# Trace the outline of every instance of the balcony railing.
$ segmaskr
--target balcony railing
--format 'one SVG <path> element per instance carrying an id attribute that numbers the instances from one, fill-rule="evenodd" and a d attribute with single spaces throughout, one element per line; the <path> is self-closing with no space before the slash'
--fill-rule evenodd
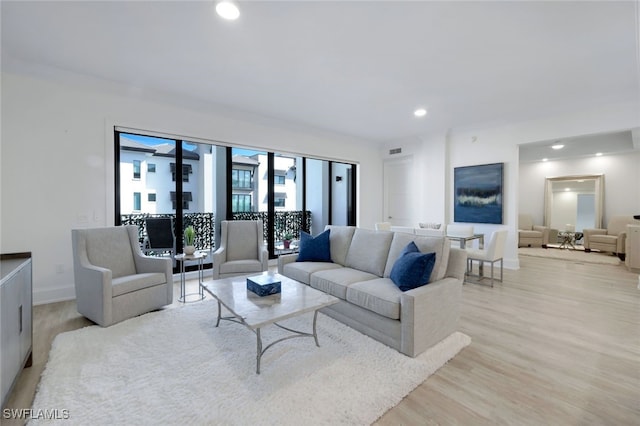
<path id="1" fill-rule="evenodd" d="M 187 213 L 183 215 L 183 221 L 184 227 L 193 226 L 196 232 L 195 247 L 199 250 L 207 250 L 215 248 L 215 238 L 214 213 Z M 176 232 L 175 226 L 176 222 L 176 214 L 126 214 L 121 216 L 121 221 L 122 225 L 136 225 L 138 228 L 138 233 L 141 243 L 146 235 L 145 222 L 146 218 L 169 217 L 173 219 L 174 228 L 173 232 L 177 239 L 182 237 L 182 231 Z"/>
<path id="2" fill-rule="evenodd" d="M 282 241 L 287 234 L 293 235 L 295 240 L 299 238 L 300 230 L 310 232 L 312 220 L 310 210 L 304 216 L 302 211 L 275 211 L 274 241 Z M 215 219 L 213 213 L 184 213 L 183 218 L 183 223 L 185 227 L 192 225 L 196 232 L 195 247 L 199 250 L 215 249 Z M 138 227 L 138 233 L 141 243 L 146 235 L 145 219 L 159 217 L 173 217 L 174 229 L 174 234 L 177 238 L 181 238 L 182 232 L 176 232 L 175 226 L 176 220 L 175 214 L 127 214 L 121 215 L 121 225 L 134 225 Z M 267 231 L 269 226 L 267 212 L 239 212 L 233 214 L 232 220 L 262 220 L 264 224 L 264 239 L 267 240 Z"/>
<path id="3" fill-rule="evenodd" d="M 292 234 L 294 239 L 299 239 L 300 231 L 303 230 L 308 233 L 311 228 L 312 220 L 311 211 L 307 211 L 305 216 L 303 211 L 276 211 L 274 219 L 275 223 L 274 236 L 274 241 L 283 241 L 285 235 Z M 264 239 L 267 240 L 269 225 L 267 212 L 238 212 L 233 214 L 233 220 L 262 220 L 264 225 Z"/>

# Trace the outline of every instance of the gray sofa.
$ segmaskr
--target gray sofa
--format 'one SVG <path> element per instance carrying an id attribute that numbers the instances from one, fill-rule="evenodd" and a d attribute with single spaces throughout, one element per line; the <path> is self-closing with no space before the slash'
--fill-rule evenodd
<path id="1" fill-rule="evenodd" d="M 464 250 L 452 248 L 447 237 L 429 237 L 399 232 L 379 231 L 343 226 L 327 226 L 330 231 L 330 247 L 332 262 L 297 262 L 296 254 L 280 256 L 278 260 L 278 272 L 283 275 L 338 297 L 341 301 L 321 311 L 326 314 L 411 357 L 415 357 L 456 331 L 458 327 L 461 299 L 461 292 L 467 256 Z M 404 292 L 399 289 L 389 277 L 394 264 L 403 250 L 413 240 L 422 253 L 436 252 L 436 260 L 429 284 Z"/>

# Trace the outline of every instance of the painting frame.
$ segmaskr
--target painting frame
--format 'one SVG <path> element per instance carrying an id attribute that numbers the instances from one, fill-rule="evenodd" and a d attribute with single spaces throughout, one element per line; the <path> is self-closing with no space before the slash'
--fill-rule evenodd
<path id="1" fill-rule="evenodd" d="M 487 164 L 458 167 L 454 168 L 454 222 L 472 223 L 503 224 L 504 163 L 491 163 Z"/>

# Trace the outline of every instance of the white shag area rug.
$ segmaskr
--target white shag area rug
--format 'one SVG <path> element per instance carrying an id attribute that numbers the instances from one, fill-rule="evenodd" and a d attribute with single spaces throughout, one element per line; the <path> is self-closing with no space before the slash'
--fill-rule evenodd
<path id="1" fill-rule="evenodd" d="M 317 327 L 320 347 L 316 347 L 312 338 L 291 339 L 274 345 L 263 355 L 260 376 L 255 373 L 256 351 L 256 335 L 240 324 L 224 321 L 216 328 L 217 303 L 209 301 L 193 305 L 151 313 L 105 328 L 94 326 L 60 334 L 55 339 L 33 403 L 33 410 L 67 410 L 69 419 L 57 421 L 62 424 L 103 425 L 254 425 L 371 424 L 471 342 L 467 335 L 457 332 L 416 358 L 410 358 L 322 314 L 318 315 Z M 293 329 L 311 330 L 312 313 L 282 322 Z M 286 332 L 273 325 L 262 330 L 264 345 Z M 29 424 L 47 424 L 53 421 L 33 420 Z"/>
<path id="2" fill-rule="evenodd" d="M 581 263 L 589 263 L 615 265 L 620 265 L 621 263 L 620 259 L 616 256 L 609 253 L 604 253 L 594 252 L 586 253 L 583 249 L 573 250 L 569 249 L 549 248 L 545 249 L 540 247 L 522 247 L 518 249 L 519 255 L 557 259 L 566 260 Z"/>

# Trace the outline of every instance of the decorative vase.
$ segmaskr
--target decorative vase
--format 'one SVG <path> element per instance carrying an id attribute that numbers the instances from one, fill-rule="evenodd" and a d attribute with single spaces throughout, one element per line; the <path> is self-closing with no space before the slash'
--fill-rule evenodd
<path id="1" fill-rule="evenodd" d="M 184 253 L 187 255 L 193 255 L 195 252 L 195 246 L 191 245 L 188 245 L 184 247 Z"/>
<path id="2" fill-rule="evenodd" d="M 290 241 L 288 240 L 284 240 L 283 243 L 285 249 L 289 249 L 290 247 Z"/>

